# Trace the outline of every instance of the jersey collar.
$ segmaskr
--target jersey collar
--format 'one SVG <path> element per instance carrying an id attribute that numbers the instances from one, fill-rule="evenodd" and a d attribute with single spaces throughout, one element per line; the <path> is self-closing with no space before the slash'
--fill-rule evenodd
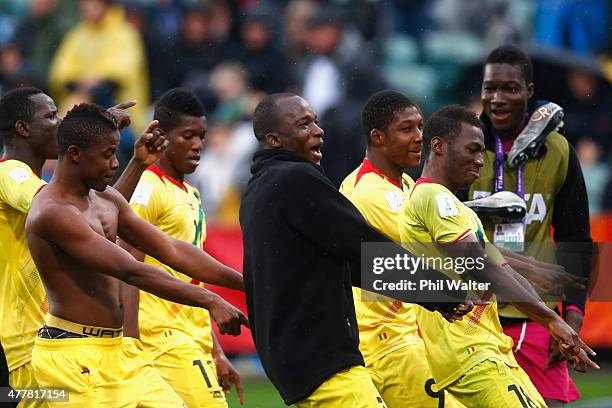
<path id="1" fill-rule="evenodd" d="M 166 179 L 180 188 L 185 191 L 187 191 L 187 186 L 186 188 L 185 184 L 189 184 L 187 182 L 181 183 L 173 178 L 164 173 L 157 165 L 158 164 L 153 164 L 146 168 L 155 174 L 165 183 L 164 179 Z"/>
<path id="2" fill-rule="evenodd" d="M 374 173 L 386 180 L 398 188 L 403 190 L 402 185 L 398 184 L 396 181 L 389 178 L 385 175 L 378 169 L 366 158 L 364 158 L 356 178 L 355 185 L 356 186 L 360 180 L 363 175 L 370 173 Z"/>

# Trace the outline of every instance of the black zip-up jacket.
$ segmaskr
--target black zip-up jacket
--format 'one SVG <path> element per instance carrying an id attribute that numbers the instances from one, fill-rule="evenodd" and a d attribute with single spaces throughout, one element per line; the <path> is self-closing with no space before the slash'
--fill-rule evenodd
<path id="1" fill-rule="evenodd" d="M 280 150 L 266 149 L 255 153 L 252 168 L 252 176 L 242 197 L 240 218 L 244 247 L 243 271 L 248 312 L 254 342 L 266 373 L 288 405 L 306 398 L 327 379 L 341 370 L 364 363 L 358 347 L 359 340 L 351 287 L 360 284 L 361 242 L 391 242 L 387 238 L 369 226 L 358 211 L 335 187 L 320 167 L 291 152 Z"/>

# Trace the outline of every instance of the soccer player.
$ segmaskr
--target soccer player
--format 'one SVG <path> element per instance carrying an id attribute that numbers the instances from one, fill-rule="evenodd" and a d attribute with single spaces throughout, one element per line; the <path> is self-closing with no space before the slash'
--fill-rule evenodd
<path id="1" fill-rule="evenodd" d="M 418 179 L 408 194 L 401 211 L 399 222 L 401 241 L 406 244 L 419 242 L 446 243 L 468 243 L 479 251 L 472 255 L 484 260 L 483 276 L 494 285 L 492 291 L 527 302 L 514 305 L 545 326 L 560 342 L 567 356 L 577 365 L 583 368 L 587 365 L 598 368 L 586 355 L 585 351 L 592 353 L 571 328 L 534 295 L 530 285 L 505 265 L 500 254 L 489 245 L 486 258 L 483 247 L 487 241 L 477 215 L 457 199 L 455 194 L 459 189 L 468 187 L 478 176 L 483 160 L 484 140 L 480 122 L 474 114 L 459 106 L 451 106 L 434 113 L 424 125 L 423 155 L 425 159 L 422 178 Z M 491 298 L 491 304 L 478 306 L 459 321 L 450 324 L 417 306 L 417 320 L 423 336 L 429 363 L 438 387 L 445 389 L 466 406 L 495 407 L 502 405 L 512 407 L 545 407 L 546 404 L 525 373 L 518 365 L 512 353 L 512 340 L 503 333 L 498 319 L 495 299 Z M 486 300 L 491 294 L 484 294 Z"/>
<path id="2" fill-rule="evenodd" d="M 126 321 L 134 323 L 147 353 L 153 359 L 156 369 L 190 408 L 203 407 L 227 407 L 224 395 L 217 379 L 217 373 L 224 373 L 221 383 L 228 392 L 234 382 L 242 402 L 242 388 L 239 375 L 225 356 L 212 331 L 209 313 L 204 309 L 180 305 L 130 287 L 125 313 Z M 158 162 L 151 165 L 143 174 L 132 198 L 130 205 L 136 214 L 172 237 L 201 248 L 206 237 L 205 217 L 199 191 L 184 180 L 185 175 L 196 170 L 203 147 L 207 128 L 203 105 L 193 93 L 185 89 L 172 89 L 161 96 L 155 106 L 154 119 L 159 121 L 159 129 L 169 141 L 169 145 Z M 149 256 L 122 243 L 121 245 L 139 260 L 161 268 L 167 273 L 184 281 L 199 285 L 199 281 L 190 278 Z"/>
<path id="3" fill-rule="evenodd" d="M 360 285 L 361 242 L 392 242 L 367 224 L 355 207 L 339 192 L 319 167 L 324 132 L 317 124 L 316 114 L 305 100 L 293 93 L 267 95 L 255 109 L 253 126 L 255 135 L 265 148 L 254 154 L 251 178 L 242 197 L 240 219 L 244 245 L 244 268 L 245 290 L 254 341 L 265 371 L 287 404 L 295 404 L 299 407 L 331 407 L 352 406 L 358 401 L 361 407 L 383 407 L 384 403 L 365 368 L 363 358 L 359 350 L 359 340 L 351 287 Z M 413 276 L 418 279 L 424 273 L 418 269 Z"/>
<path id="4" fill-rule="evenodd" d="M 551 128 L 546 128 L 527 139 L 522 133 L 547 119 L 552 113 L 542 101 L 532 102 L 534 87 L 531 61 L 521 50 L 513 46 L 502 46 L 492 50 L 485 61 L 481 95 L 483 110 L 481 118 L 484 123 L 485 147 L 481 176 L 469 188 L 468 199 L 478 198 L 503 190 L 514 191 L 526 200 L 528 212 L 523 222 L 503 227 L 518 229 L 524 241 L 525 254 L 546 262 L 558 262 L 573 274 L 588 277 L 592 258 L 588 200 L 583 175 L 576 153 L 565 137 Z M 504 332 L 515 341 L 514 355 L 550 407 L 556 407 L 579 398 L 579 394 L 567 370 L 567 362 L 563 361 L 554 342 L 547 330 L 514 307 L 508 305 L 499 309 Z M 582 325 L 586 295 L 586 290 L 572 289 L 566 291 L 561 311 L 564 319 L 579 334 Z M 527 161 L 517 167 L 511 167 L 506 158 L 509 153 L 524 151 L 533 142 L 540 148 L 533 149 Z M 504 242 L 504 236 L 494 233 L 496 225 L 484 218 L 485 231 L 491 242 Z M 556 244 L 558 249 L 556 257 L 553 248 Z M 556 307 L 556 301 L 548 306 Z"/>
<path id="5" fill-rule="evenodd" d="M 32 359 L 36 381 L 40 386 L 68 389 L 70 401 L 60 406 L 108 406 L 183 407 L 183 402 L 155 370 L 138 340 L 122 336 L 123 313 L 120 298 L 120 280 L 175 302 L 207 308 L 223 333 L 239 334 L 241 324 L 247 324 L 245 316 L 237 309 L 204 288 L 177 279 L 148 264 L 139 262 L 115 243 L 116 237 L 195 279 L 237 289 L 243 288 L 241 275 L 225 267 L 191 244 L 171 238 L 134 214 L 124 197 L 108 185 L 119 165 L 116 156 L 120 136 L 115 122 L 109 114 L 95 105 L 82 104 L 75 107 L 67 114 L 58 130 L 59 160 L 51 182 L 34 197 L 26 223 L 27 242 L 49 298 L 49 315 L 35 342 Z"/>
<path id="6" fill-rule="evenodd" d="M 345 178 L 340 188 L 341 193 L 345 195 L 361 213 L 369 224 L 396 242 L 400 242 L 398 218 L 406 193 L 415 182 L 403 171 L 420 166 L 423 119 L 420 110 L 414 102 L 399 92 L 388 90 L 376 93 L 369 98 L 362 112 L 362 121 L 367 143 L 366 157 L 361 165 Z M 411 407 L 449 407 L 458 405 L 454 399 L 436 388 L 425 356 L 426 352 L 419 333 L 413 304 L 382 298 L 377 299 L 370 292 L 366 301 L 361 301 L 362 295 L 361 288 L 352 288 L 360 338 L 360 349 L 367 369 L 383 399 L 389 408 Z"/>
<path id="7" fill-rule="evenodd" d="M 16 388 L 36 387 L 30 361 L 36 333 L 43 324 L 48 308 L 45 292 L 27 246 L 25 235 L 25 220 L 34 195 L 47 184 L 39 176 L 46 160 L 58 158 L 57 130 L 61 122 L 54 100 L 37 88 L 19 88 L 8 92 L 0 99 L 0 132 L 4 146 L 4 155 L 0 162 L 0 293 L 3 300 L 0 304 L 0 340 L 5 348 L 11 385 Z M 115 186 L 127 197 L 131 194 L 141 173 L 151 161 L 155 160 L 167 143 L 164 138 L 146 131 L 135 145 L 134 157 Z M 131 121 L 126 109 L 134 105 L 132 101 L 120 104 L 108 110 L 121 128 L 128 126 Z M 45 406 L 44 402 L 22 401 L 22 406 Z"/>

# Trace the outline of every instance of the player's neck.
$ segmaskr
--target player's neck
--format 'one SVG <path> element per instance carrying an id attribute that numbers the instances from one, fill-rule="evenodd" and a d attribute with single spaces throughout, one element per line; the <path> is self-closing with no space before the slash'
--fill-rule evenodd
<path id="1" fill-rule="evenodd" d="M 383 156 L 376 153 L 372 151 L 368 150 L 366 154 L 367 159 L 371 162 L 371 164 L 389 179 L 395 181 L 398 185 L 402 186 L 402 181 L 403 169 L 399 168 L 395 166 L 388 160 Z"/>
<path id="2" fill-rule="evenodd" d="M 427 179 L 432 182 L 443 185 L 454 194 L 460 189 L 456 186 L 454 186 L 442 169 L 437 168 L 429 163 L 425 163 L 421 177 Z"/>
<path id="3" fill-rule="evenodd" d="M 7 160 L 17 160 L 22 162 L 28 165 L 32 170 L 35 174 L 40 175 L 44 164 L 46 160 L 45 158 L 41 158 L 34 153 L 29 147 L 16 146 L 5 146 L 5 152 L 3 157 Z"/>
<path id="4" fill-rule="evenodd" d="M 60 159 L 52 177 L 50 184 L 59 190 L 63 196 L 72 196 L 78 198 L 83 198 L 88 196 L 91 189 L 81 179 L 77 169 L 71 168 L 69 163 L 63 163 Z"/>
<path id="5" fill-rule="evenodd" d="M 180 173 L 162 156 L 162 157 L 157 163 L 158 166 L 163 173 L 180 183 L 183 183 L 184 179 L 184 174 Z"/>

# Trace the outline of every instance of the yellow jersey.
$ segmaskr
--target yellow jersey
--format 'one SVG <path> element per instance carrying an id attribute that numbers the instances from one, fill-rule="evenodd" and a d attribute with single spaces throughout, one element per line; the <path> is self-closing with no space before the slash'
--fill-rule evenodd
<path id="1" fill-rule="evenodd" d="M 164 174 L 156 165 L 151 165 L 142 175 L 130 201 L 130 205 L 136 214 L 172 237 L 202 248 L 206 235 L 205 216 L 203 210 L 199 191 L 188 183 L 181 183 Z M 141 290 L 139 308 L 139 329 L 142 342 L 153 359 L 171 349 L 185 343 L 196 342 L 207 354 L 212 351 L 213 343 L 210 316 L 207 310 L 183 305 L 168 301 Z M 146 255 L 144 262 L 161 268 L 171 275 L 184 281 L 199 285 L 202 284 Z"/>
<path id="2" fill-rule="evenodd" d="M 430 312 L 419 306 L 415 306 L 417 319 L 427 352 L 427 358 L 436 382 L 441 389 L 452 383 L 477 364 L 487 359 L 498 359 L 512 367 L 518 366 L 512 352 L 513 340 L 504 334 L 498 316 L 497 303 L 491 297 L 492 303 L 486 306 L 482 305 L 476 307 L 459 321 L 450 323 L 437 312 Z M 410 250 L 410 243 L 449 243 L 458 241 L 473 233 L 480 241 L 487 242 L 483 227 L 476 213 L 460 202 L 452 192 L 442 185 L 420 178 L 407 195 L 399 217 L 399 230 L 402 243 Z M 493 259 L 503 259 L 499 253 Z"/>
<path id="3" fill-rule="evenodd" d="M 38 330 L 42 327 L 49 309 L 44 287 L 29 251 L 25 235 L 25 226 L 26 218 L 34 196 L 46 183 L 36 175 L 28 165 L 18 160 L 0 160 L 0 298 L 0 339 L 6 355 L 9 371 L 12 371 L 30 362 L 32 351 Z"/>
<path id="4" fill-rule="evenodd" d="M 367 366 L 389 353 L 407 345 L 418 344 L 422 343 L 416 322 L 416 316 L 413 305 L 368 293 L 366 299 L 369 301 L 362 301 L 362 291 L 358 288 L 353 288 L 353 294 L 360 339 L 360 350 Z M 404 195 L 410 188 L 414 182 L 408 175 L 403 176 L 403 186 L 388 178 L 372 165 L 366 157 L 361 165 L 345 178 L 340 188 L 340 192 L 348 198 L 364 217 L 369 224 L 396 242 L 400 241 L 398 226 L 398 216 L 404 200 Z"/>

